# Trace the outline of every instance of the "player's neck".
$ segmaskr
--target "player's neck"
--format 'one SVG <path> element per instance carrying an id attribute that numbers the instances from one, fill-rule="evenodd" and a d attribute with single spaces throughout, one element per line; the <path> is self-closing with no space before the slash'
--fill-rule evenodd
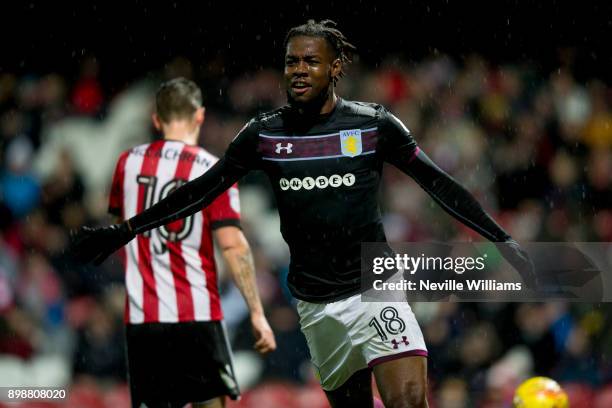
<path id="1" fill-rule="evenodd" d="M 336 106 L 338 97 L 336 96 L 334 91 L 332 90 L 330 94 L 325 102 L 321 108 L 320 114 L 322 115 L 327 114 L 333 111 Z"/>
<path id="2" fill-rule="evenodd" d="M 188 124 L 182 123 L 172 123 L 174 124 L 164 125 L 163 129 L 164 139 L 165 140 L 181 141 L 182 142 L 191 145 L 197 145 L 199 134 L 200 127 L 194 128 Z"/>

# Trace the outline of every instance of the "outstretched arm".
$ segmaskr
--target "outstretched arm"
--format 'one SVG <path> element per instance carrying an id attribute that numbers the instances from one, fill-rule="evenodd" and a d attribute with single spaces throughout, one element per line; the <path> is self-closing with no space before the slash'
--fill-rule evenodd
<path id="1" fill-rule="evenodd" d="M 469 192 L 435 164 L 423 151 L 418 148 L 411 158 L 394 163 L 398 168 L 410 176 L 448 213 L 489 240 L 495 242 L 505 242 L 511 239 L 510 235 L 499 226 L 483 209 L 470 192 Z"/>
<path id="2" fill-rule="evenodd" d="M 119 224 L 115 224 L 107 227 L 97 228 L 83 227 L 73 237 L 71 249 L 77 259 L 83 262 L 88 262 L 92 261 L 97 265 L 104 261 L 108 256 L 132 240 L 136 235 L 152 229 L 189 216 L 199 211 L 208 205 L 218 196 L 234 184 L 246 171 L 239 167 L 233 165 L 226 159 L 221 159 L 210 169 L 199 177 L 185 184 L 165 198 L 139 214 Z"/>
<path id="3" fill-rule="evenodd" d="M 255 269 L 252 254 L 248 242 L 240 229 L 234 226 L 220 227 L 213 232 L 234 282 L 241 293 L 246 302 L 250 312 L 251 323 L 256 342 L 255 349 L 261 353 L 265 353 L 275 350 L 276 344 L 272 331 L 264 315 L 263 308 L 258 292 L 255 277 Z"/>
<path id="4" fill-rule="evenodd" d="M 73 235 L 71 249 L 77 259 L 86 262 L 94 261 L 98 265 L 112 253 L 133 239 L 136 235 L 152 229 L 189 216 L 199 211 L 210 204 L 215 198 L 230 187 L 251 169 L 255 167 L 257 162 L 257 156 L 254 141 L 257 135 L 257 125 L 252 120 L 241 130 L 229 147 L 224 157 L 220 160 L 201 176 L 185 184 L 168 196 L 146 210 L 121 223 L 101 228 L 82 227 L 77 233 Z"/>
<path id="5" fill-rule="evenodd" d="M 247 170 L 232 164 L 227 158 L 222 158 L 206 172 L 199 177 L 183 185 L 165 198 L 152 206 L 148 209 L 126 221 L 128 229 L 134 234 L 139 234 L 152 229 L 192 215 L 208 205 L 218 196 L 230 187 L 245 174 Z"/>
<path id="6" fill-rule="evenodd" d="M 417 148 L 410 160 L 403 160 L 395 165 L 409 175 L 447 212 L 458 220 L 479 233 L 490 241 L 504 243 L 497 246 L 499 250 L 506 259 L 521 275 L 528 287 L 537 287 L 537 278 L 533 269 L 533 264 L 526 253 L 512 237 L 497 224 L 483 209 L 470 192 L 463 187 L 431 161 L 428 156 Z"/>
<path id="7" fill-rule="evenodd" d="M 472 195 L 450 176 L 433 163 L 417 145 L 410 132 L 399 119 L 387 111 L 381 113 L 380 126 L 382 137 L 380 144 L 381 152 L 385 160 L 409 175 L 446 211 L 461 222 L 473 229 L 488 239 L 495 242 L 504 242 L 512 239 L 482 208 Z"/>
<path id="8" fill-rule="evenodd" d="M 534 272 L 533 264 L 526 253 L 511 236 L 498 225 L 483 209 L 473 196 L 450 176 L 433 163 L 425 153 L 419 149 L 409 131 L 402 122 L 390 113 L 382 116 L 380 126 L 383 133 L 381 148 L 384 159 L 410 176 L 447 212 L 455 218 L 491 241 L 506 243 L 502 245 L 498 245 L 498 249 L 506 259 L 521 275 L 529 287 L 537 287 L 537 279 Z"/>

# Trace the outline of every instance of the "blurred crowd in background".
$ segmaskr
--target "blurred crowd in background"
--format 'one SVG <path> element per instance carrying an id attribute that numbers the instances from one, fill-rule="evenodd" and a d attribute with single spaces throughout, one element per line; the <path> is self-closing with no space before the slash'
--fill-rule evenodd
<path id="1" fill-rule="evenodd" d="M 109 86 L 106 80 L 113 68 L 91 55 L 82 58 L 79 75 L 0 73 L 0 385 L 44 385 L 68 388 L 67 407 L 128 407 L 123 331 L 123 271 L 116 257 L 97 267 L 77 264 L 66 251 L 70 230 L 83 225 L 105 225 L 112 221 L 106 210 L 111 174 L 120 151 L 158 138 L 151 125 L 154 92 L 161 80 L 183 75 L 194 80 L 204 89 L 206 112 L 200 145 L 220 156 L 237 132 L 252 115 L 285 104 L 280 69 L 264 69 L 229 78 L 224 73 L 222 59 L 200 66 L 178 57 L 158 71 L 122 87 Z M 492 215 L 519 241 L 612 241 L 612 87 L 594 78 L 576 78 L 571 58 L 562 59 L 556 71 L 543 72 L 531 63 L 498 66 L 477 55 L 458 60 L 439 53 L 414 63 L 392 57 L 375 68 L 353 63 L 337 91 L 343 98 L 382 103 L 404 121 L 423 150 L 441 167 L 469 189 Z M 508 407 L 516 385 L 531 375 L 552 376 L 566 388 L 574 407 L 612 407 L 612 307 L 608 304 L 556 303 L 421 303 L 412 305 L 429 347 L 430 406 L 435 408 Z M 260 292 L 277 339 L 278 350 L 264 359 L 253 351 L 247 308 L 220 264 L 220 277 L 226 322 L 235 354 L 235 367 L 245 395 L 230 407 L 324 407 L 328 405 L 308 363 L 308 353 L 291 297 L 285 285 L 289 254 L 280 234 L 274 199 L 264 174 L 254 172 L 241 181 L 242 224 L 253 249 Z M 483 239 L 447 215 L 407 176 L 388 165 L 380 195 L 386 231 L 390 241 L 477 240 Z M 47 406 L 37 402 L 19 406 Z"/>

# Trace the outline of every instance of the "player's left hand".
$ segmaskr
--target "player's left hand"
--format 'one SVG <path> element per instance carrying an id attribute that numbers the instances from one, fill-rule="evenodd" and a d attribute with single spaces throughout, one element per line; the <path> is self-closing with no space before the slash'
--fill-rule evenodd
<path id="1" fill-rule="evenodd" d="M 71 239 L 70 250 L 76 259 L 81 262 L 86 263 L 92 262 L 96 265 L 100 265 L 108 256 L 126 244 L 133 239 L 135 235 L 130 230 L 125 222 L 121 224 L 117 224 L 99 228 L 82 227 L 77 231 L 71 231 Z"/>
<path id="2" fill-rule="evenodd" d="M 255 315 L 251 315 L 251 322 L 254 336 L 256 340 L 254 347 L 259 353 L 264 354 L 276 350 L 276 343 L 274 335 L 270 326 L 267 320 L 263 314 L 257 314 Z"/>
<path id="3" fill-rule="evenodd" d="M 538 286 L 538 280 L 532 260 L 527 253 L 515 240 L 512 239 L 502 243 L 497 244 L 498 249 L 505 259 L 509 262 L 512 267 L 514 267 L 521 276 L 526 286 L 531 289 L 537 290 Z"/>

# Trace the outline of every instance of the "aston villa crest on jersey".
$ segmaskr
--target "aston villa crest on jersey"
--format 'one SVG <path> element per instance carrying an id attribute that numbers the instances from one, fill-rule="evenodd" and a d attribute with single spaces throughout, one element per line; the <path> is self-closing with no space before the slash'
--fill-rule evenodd
<path id="1" fill-rule="evenodd" d="M 362 144 L 361 129 L 352 129 L 350 130 L 344 130 L 340 131 L 340 137 L 341 151 L 344 156 L 353 157 L 360 155 L 362 152 Z"/>

